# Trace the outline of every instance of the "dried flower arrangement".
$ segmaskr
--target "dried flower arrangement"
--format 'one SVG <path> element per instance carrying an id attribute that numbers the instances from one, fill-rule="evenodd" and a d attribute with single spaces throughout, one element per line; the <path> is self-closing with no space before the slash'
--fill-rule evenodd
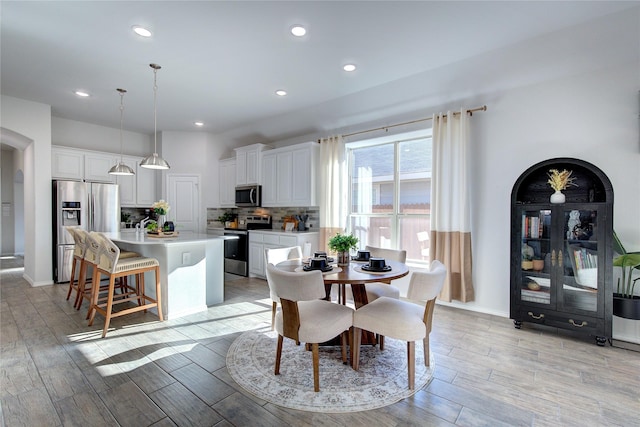
<path id="1" fill-rule="evenodd" d="M 569 186 L 578 186 L 574 181 L 576 177 L 572 177 L 572 172 L 565 169 L 560 172 L 556 169 L 550 169 L 548 173 L 549 178 L 547 182 L 551 187 L 554 191 L 558 191 L 565 190 Z"/>

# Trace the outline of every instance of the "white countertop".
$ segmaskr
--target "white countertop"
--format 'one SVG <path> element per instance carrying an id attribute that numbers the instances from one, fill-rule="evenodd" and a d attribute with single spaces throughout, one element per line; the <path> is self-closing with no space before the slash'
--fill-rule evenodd
<path id="1" fill-rule="evenodd" d="M 304 231 L 285 231 L 281 229 L 261 229 L 257 230 L 249 230 L 253 233 L 267 233 L 285 235 L 297 235 L 312 234 L 316 234 L 319 232 L 317 231 L 306 230 Z"/>
<path id="2" fill-rule="evenodd" d="M 149 237 L 146 232 L 137 232 L 134 230 L 131 231 L 104 233 L 106 237 L 107 237 L 115 242 L 121 242 L 135 244 L 147 244 L 151 245 L 164 244 L 177 244 L 186 243 L 203 242 L 216 239 L 216 240 L 237 239 L 237 236 L 218 236 L 202 233 L 196 233 L 188 231 L 179 232 L 178 236 L 172 237 L 159 238 L 157 237 Z"/>

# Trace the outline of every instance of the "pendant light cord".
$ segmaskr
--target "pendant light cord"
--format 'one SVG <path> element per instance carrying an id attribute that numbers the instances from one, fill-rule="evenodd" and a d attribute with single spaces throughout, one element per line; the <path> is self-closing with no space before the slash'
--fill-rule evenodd
<path id="1" fill-rule="evenodd" d="M 154 154 L 157 154 L 157 71 L 161 67 L 155 64 L 150 65 L 154 70 L 154 84 L 153 88 L 154 92 Z"/>
<path id="2" fill-rule="evenodd" d="M 123 98 L 126 91 L 125 89 L 117 89 L 120 94 L 121 99 L 120 106 L 120 130 L 121 160 L 120 158 L 122 164 L 123 162 L 123 117 L 124 109 Z"/>

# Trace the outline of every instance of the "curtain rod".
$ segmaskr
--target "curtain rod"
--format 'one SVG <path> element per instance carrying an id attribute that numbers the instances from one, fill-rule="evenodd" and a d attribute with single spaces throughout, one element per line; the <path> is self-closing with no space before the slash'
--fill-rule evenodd
<path id="1" fill-rule="evenodd" d="M 371 129 L 360 131 L 342 135 L 343 137 L 347 137 L 356 135 L 366 133 L 382 130 L 387 130 L 393 127 L 403 126 L 416 123 L 425 121 L 432 120 L 432 117 L 426 117 L 428 118 L 418 119 L 411 121 L 400 123 L 390 125 Z M 483 106 L 470 109 L 466 110 L 468 114 L 472 115 L 473 112 L 480 111 L 486 111 L 488 106 L 484 105 Z M 458 112 L 453 112 L 454 116 L 461 114 Z M 443 116 L 446 117 L 446 115 Z"/>

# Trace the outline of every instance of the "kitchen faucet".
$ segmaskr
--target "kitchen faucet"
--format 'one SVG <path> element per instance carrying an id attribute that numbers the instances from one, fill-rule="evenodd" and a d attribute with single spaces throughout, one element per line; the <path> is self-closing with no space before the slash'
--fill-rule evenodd
<path id="1" fill-rule="evenodd" d="M 148 222 L 150 222 L 150 218 L 148 217 L 146 217 L 143 219 L 138 223 L 136 228 L 139 230 L 143 230 L 145 229 Z"/>

